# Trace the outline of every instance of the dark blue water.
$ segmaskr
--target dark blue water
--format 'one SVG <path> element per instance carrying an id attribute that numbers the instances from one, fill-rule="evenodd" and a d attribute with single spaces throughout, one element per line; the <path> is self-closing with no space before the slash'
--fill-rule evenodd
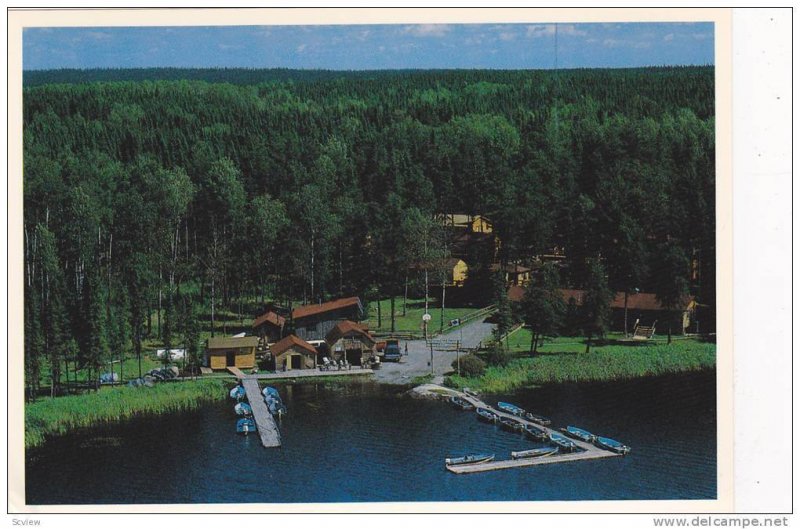
<path id="1" fill-rule="evenodd" d="M 463 475 L 451 474 L 443 466 L 445 456 L 471 452 L 495 452 L 498 459 L 508 459 L 510 451 L 538 446 L 525 438 L 477 421 L 473 413 L 456 411 L 443 402 L 411 400 L 397 389 L 365 382 L 334 386 L 312 384 L 278 385 L 290 411 L 281 424 L 283 448 L 264 449 L 256 436 L 241 437 L 234 434 L 233 401 L 216 402 L 195 412 L 134 420 L 121 425 L 98 428 L 57 438 L 27 454 L 26 489 L 28 504 L 158 503 L 448 501 L 679 499 L 708 499 L 716 497 L 715 373 L 701 373 L 624 382 L 553 386 L 493 397 L 488 401 L 507 400 L 552 418 L 556 426 L 571 424 L 620 440 L 634 448 L 630 456 Z"/>

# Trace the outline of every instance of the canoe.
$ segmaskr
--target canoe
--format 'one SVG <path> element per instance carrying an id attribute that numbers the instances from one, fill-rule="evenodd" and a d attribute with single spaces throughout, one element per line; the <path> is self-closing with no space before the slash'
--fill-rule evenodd
<path id="1" fill-rule="evenodd" d="M 559 449 L 558 447 L 544 447 L 542 448 L 536 448 L 528 450 L 522 451 L 512 451 L 511 454 L 512 459 L 532 458 L 537 457 L 544 457 L 558 453 Z"/>
<path id="2" fill-rule="evenodd" d="M 491 461 L 495 458 L 494 454 L 475 454 L 461 457 L 451 458 L 445 458 L 445 466 L 451 466 L 473 464 L 487 462 Z"/>
<path id="3" fill-rule="evenodd" d="M 530 437 L 536 440 L 543 441 L 548 440 L 548 433 L 543 429 L 536 426 L 530 425 L 526 425 L 524 429 L 525 434 Z"/>
<path id="4" fill-rule="evenodd" d="M 462 398 L 458 396 L 452 396 L 449 400 L 452 405 L 458 409 L 465 411 L 469 411 L 475 408 L 471 403 Z"/>
<path id="5" fill-rule="evenodd" d="M 498 402 L 498 408 L 503 411 L 514 415 L 521 416 L 525 415 L 525 410 L 515 405 L 509 403 L 503 402 Z"/>
<path id="6" fill-rule="evenodd" d="M 552 432 L 549 436 L 549 440 L 554 444 L 564 451 L 571 452 L 575 450 L 577 446 L 574 442 L 563 435 L 556 432 Z"/>
<path id="7" fill-rule="evenodd" d="M 572 426 L 568 426 L 565 428 L 561 428 L 562 432 L 569 436 L 582 441 L 591 443 L 595 441 L 596 436 L 589 432 L 580 428 Z"/>
<path id="8" fill-rule="evenodd" d="M 236 424 L 236 429 L 237 433 L 241 434 L 246 435 L 251 432 L 256 432 L 256 426 L 253 420 L 248 418 L 244 418 L 238 420 Z"/>
<path id="9" fill-rule="evenodd" d="M 238 385 L 231 389 L 229 395 L 232 399 L 241 400 L 246 396 L 246 394 L 245 390 L 242 386 Z"/>
<path id="10" fill-rule="evenodd" d="M 523 417 L 527 420 L 533 422 L 537 423 L 544 426 L 547 426 L 551 424 L 551 420 L 545 417 L 531 413 L 532 412 L 525 412 Z"/>
<path id="11" fill-rule="evenodd" d="M 609 438 L 596 436 L 595 439 L 595 444 L 600 447 L 623 455 L 629 453 L 631 449 L 627 446 L 615 440 Z"/>
<path id="12" fill-rule="evenodd" d="M 235 405 L 234 410 L 237 415 L 244 416 L 248 416 L 252 415 L 252 408 L 248 403 L 240 402 Z"/>
<path id="13" fill-rule="evenodd" d="M 524 425 L 518 421 L 510 418 L 504 417 L 500 417 L 499 420 L 501 427 L 507 430 L 515 432 L 519 432 L 524 429 Z"/>
<path id="14" fill-rule="evenodd" d="M 490 410 L 486 408 L 476 408 L 476 412 L 478 419 L 484 422 L 494 423 L 500 418 L 497 414 Z"/>

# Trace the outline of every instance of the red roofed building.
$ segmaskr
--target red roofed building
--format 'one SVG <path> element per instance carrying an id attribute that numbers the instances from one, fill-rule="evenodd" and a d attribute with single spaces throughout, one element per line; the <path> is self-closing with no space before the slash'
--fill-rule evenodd
<path id="1" fill-rule="evenodd" d="M 270 352 L 275 360 L 275 369 L 278 371 L 286 371 L 300 369 L 316 369 L 317 350 L 310 344 L 304 340 L 294 335 L 289 335 L 284 338 L 270 347 Z"/>
<path id="2" fill-rule="evenodd" d="M 308 340 L 323 340 L 333 327 L 338 323 L 346 320 L 357 321 L 363 318 L 363 307 L 358 297 L 349 297 L 330 301 L 324 303 L 305 305 L 295 308 L 292 313 L 295 334 L 299 337 Z"/>
<path id="3" fill-rule="evenodd" d="M 632 331 L 637 321 L 642 325 L 651 326 L 661 321 L 665 326 L 670 315 L 653 293 L 634 293 L 628 295 L 627 305 L 628 313 L 627 318 L 629 332 Z M 611 330 L 623 332 L 625 325 L 625 292 L 617 292 L 609 307 L 612 309 Z M 688 296 L 681 304 L 682 313 L 682 331 L 684 332 L 690 327 L 696 306 L 693 296 Z M 570 303 L 572 299 L 577 306 L 582 306 L 586 291 L 578 289 L 559 289 L 560 294 L 566 303 Z M 508 288 L 507 295 L 509 301 L 519 303 L 523 301 L 527 289 L 515 285 Z M 666 326 L 661 330 L 666 331 Z"/>
<path id="4" fill-rule="evenodd" d="M 367 332 L 365 326 L 347 320 L 338 323 L 330 330 L 326 336 L 325 340 L 329 348 L 334 359 L 339 360 L 344 356 L 348 363 L 355 365 L 365 365 L 375 353 L 376 340 Z"/>
<path id="5" fill-rule="evenodd" d="M 284 317 L 272 311 L 267 311 L 253 321 L 252 327 L 255 333 L 260 337 L 265 339 L 270 343 L 275 342 L 283 338 L 285 322 L 286 322 Z"/>

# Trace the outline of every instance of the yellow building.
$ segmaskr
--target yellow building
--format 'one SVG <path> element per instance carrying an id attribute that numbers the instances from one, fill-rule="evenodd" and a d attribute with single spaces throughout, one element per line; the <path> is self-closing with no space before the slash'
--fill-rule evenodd
<path id="1" fill-rule="evenodd" d="M 258 337 L 252 336 L 246 337 L 222 337 L 210 338 L 207 340 L 206 361 L 206 365 L 212 369 L 219 370 L 223 370 L 229 367 L 236 367 L 242 369 L 252 368 L 256 365 L 255 358 L 255 352 L 259 341 Z"/>
<path id="2" fill-rule="evenodd" d="M 451 258 L 446 262 L 447 278 L 447 286 L 463 286 L 468 274 L 468 266 L 465 261 L 457 258 Z"/>
<path id="3" fill-rule="evenodd" d="M 464 229 L 472 233 L 492 233 L 493 229 L 493 224 L 489 219 L 481 215 L 455 214 L 444 214 L 439 217 L 443 225 L 449 227 Z"/>

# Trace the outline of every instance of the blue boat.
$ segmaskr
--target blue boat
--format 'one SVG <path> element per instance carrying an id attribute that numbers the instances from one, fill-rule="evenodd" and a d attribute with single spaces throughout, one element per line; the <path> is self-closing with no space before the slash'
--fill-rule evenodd
<path id="1" fill-rule="evenodd" d="M 514 415 L 521 416 L 525 415 L 525 410 L 515 405 L 509 403 L 503 402 L 498 402 L 498 408 L 503 411 Z"/>
<path id="2" fill-rule="evenodd" d="M 256 432 L 256 427 L 255 422 L 249 418 L 242 418 L 237 421 L 236 426 L 236 431 L 240 434 L 247 435 L 251 432 Z"/>
<path id="3" fill-rule="evenodd" d="M 262 394 L 265 398 L 270 397 L 272 397 L 280 400 L 280 396 L 278 390 L 275 388 L 271 386 L 267 386 L 262 390 Z"/>
<path id="4" fill-rule="evenodd" d="M 265 402 L 271 414 L 275 416 L 281 417 L 287 413 L 287 408 L 279 398 L 270 397 L 266 397 Z"/>
<path id="5" fill-rule="evenodd" d="M 252 415 L 252 410 L 251 406 L 247 403 L 243 402 L 240 402 L 235 405 L 234 410 L 237 415 L 244 416 L 248 416 Z"/>
<path id="6" fill-rule="evenodd" d="M 562 432 L 569 436 L 582 441 L 591 443 L 595 441 L 596 436 L 589 432 L 580 428 L 572 426 L 568 426 L 565 428 L 561 428 Z"/>
<path id="7" fill-rule="evenodd" d="M 577 445 L 574 442 L 563 435 L 556 432 L 552 432 L 549 436 L 550 442 L 554 444 L 564 451 L 569 452 L 575 451 L 577 449 Z"/>
<path id="8" fill-rule="evenodd" d="M 246 394 L 245 390 L 242 385 L 238 385 L 231 389 L 229 394 L 232 399 L 241 400 L 245 398 Z"/>
<path id="9" fill-rule="evenodd" d="M 545 441 L 548 439 L 548 435 L 547 431 L 541 428 L 528 424 L 530 425 L 526 425 L 524 430 L 525 434 L 535 440 L 541 441 Z"/>
<path id="10" fill-rule="evenodd" d="M 630 453 L 631 448 L 615 440 L 609 438 L 596 436 L 595 439 L 595 444 L 600 447 L 623 455 Z"/>

